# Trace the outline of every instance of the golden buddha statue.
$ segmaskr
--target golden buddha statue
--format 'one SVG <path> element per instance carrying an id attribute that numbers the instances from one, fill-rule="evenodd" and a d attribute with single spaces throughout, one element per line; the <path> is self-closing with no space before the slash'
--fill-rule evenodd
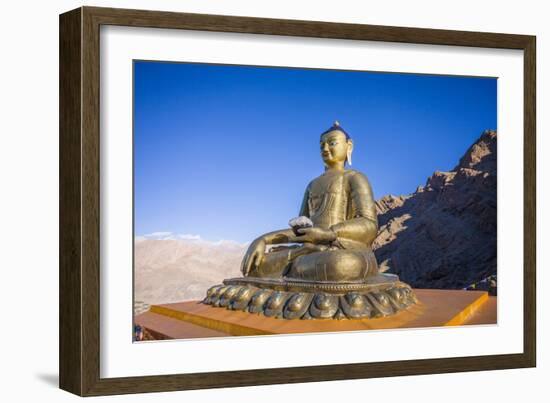
<path id="1" fill-rule="evenodd" d="M 299 216 L 289 222 L 291 228 L 279 230 L 262 235 L 251 243 L 242 261 L 241 270 L 244 277 L 224 280 L 224 284 L 210 288 L 203 302 L 212 305 L 288 319 L 301 318 L 367 318 L 390 315 L 417 302 L 409 285 L 399 281 L 396 275 L 379 273 L 372 245 L 378 230 L 376 211 L 371 186 L 366 176 L 356 170 L 346 169 L 346 162 L 350 166 L 354 142 L 337 121 L 320 136 L 320 151 L 326 171 L 310 182 L 306 189 Z"/>
<path id="2" fill-rule="evenodd" d="M 371 245 L 376 236 L 378 228 L 376 213 L 371 187 L 367 178 L 358 171 L 345 169 L 345 162 L 351 163 L 353 141 L 336 121 L 333 126 L 321 135 L 320 144 L 321 155 L 325 166 L 325 173 L 310 182 L 306 189 L 299 216 L 309 218 L 314 226 L 272 232 L 257 238 L 250 246 L 243 260 L 242 272 L 245 276 L 262 277 L 281 277 L 320 281 L 356 281 L 377 273 L 377 265 Z M 298 247 L 289 247 L 277 248 L 266 254 L 266 245 L 281 244 L 282 243 L 302 244 Z"/>

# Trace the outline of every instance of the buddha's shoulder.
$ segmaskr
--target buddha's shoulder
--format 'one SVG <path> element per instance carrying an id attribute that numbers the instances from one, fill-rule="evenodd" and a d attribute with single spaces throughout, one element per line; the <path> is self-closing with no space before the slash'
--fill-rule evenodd
<path id="1" fill-rule="evenodd" d="M 351 169 L 346 169 L 348 170 L 344 171 L 344 175 L 348 180 L 352 181 L 363 182 L 367 182 L 368 184 L 368 179 L 366 175 L 363 173 L 359 171 Z"/>
<path id="2" fill-rule="evenodd" d="M 346 170 L 346 174 L 348 186 L 352 189 L 354 189 L 360 193 L 372 193 L 372 189 L 369 181 L 366 175 L 360 171 L 352 170 Z"/>

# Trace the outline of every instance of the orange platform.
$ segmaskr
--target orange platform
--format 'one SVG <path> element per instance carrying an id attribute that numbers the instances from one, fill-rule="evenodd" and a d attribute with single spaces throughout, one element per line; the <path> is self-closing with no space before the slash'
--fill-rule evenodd
<path id="1" fill-rule="evenodd" d="M 497 324 L 496 297 L 489 297 L 486 291 L 440 290 L 415 289 L 419 303 L 392 316 L 373 319 L 351 319 L 335 320 L 331 319 L 301 320 L 290 320 L 270 318 L 260 315 L 214 307 L 194 301 L 151 306 L 149 311 L 135 317 L 135 323 L 141 325 L 157 338 L 169 339 L 219 337 L 276 334 L 331 332 L 379 329 L 432 327 L 466 325 Z"/>

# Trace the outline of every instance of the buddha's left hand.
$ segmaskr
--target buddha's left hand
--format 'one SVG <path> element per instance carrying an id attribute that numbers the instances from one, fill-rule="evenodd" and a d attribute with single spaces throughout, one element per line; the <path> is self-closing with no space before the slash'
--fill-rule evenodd
<path id="1" fill-rule="evenodd" d="M 306 228 L 301 228 L 296 231 L 301 235 L 295 238 L 295 242 L 300 243 L 326 244 L 330 243 L 336 240 L 337 236 L 335 232 L 329 229 L 325 229 L 320 227 L 308 227 Z"/>

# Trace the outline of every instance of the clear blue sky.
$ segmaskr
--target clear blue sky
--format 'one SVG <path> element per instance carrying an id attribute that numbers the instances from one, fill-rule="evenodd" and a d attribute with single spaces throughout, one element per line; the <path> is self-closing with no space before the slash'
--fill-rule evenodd
<path id="1" fill-rule="evenodd" d="M 134 104 L 135 234 L 140 235 L 161 231 L 198 235 L 209 240 L 229 239 L 241 242 L 249 241 L 264 232 L 287 227 L 288 220 L 297 215 L 305 188 L 309 181 L 324 172 L 319 152 L 319 135 L 337 119 L 354 140 L 353 168 L 365 173 L 371 182 L 376 198 L 389 194 L 409 194 L 436 170 L 450 170 L 484 129 L 496 129 L 497 120 L 496 103 L 497 80 L 493 78 L 458 77 L 280 68 L 134 61 Z"/>

